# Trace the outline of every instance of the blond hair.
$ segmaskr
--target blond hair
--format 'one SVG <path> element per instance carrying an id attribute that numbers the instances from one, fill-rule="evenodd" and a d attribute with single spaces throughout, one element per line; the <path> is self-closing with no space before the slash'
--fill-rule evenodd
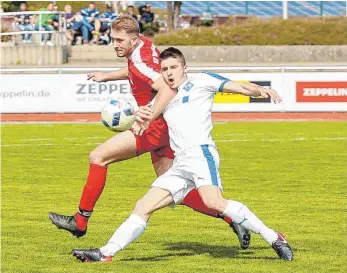
<path id="1" fill-rule="evenodd" d="M 139 34 L 139 26 L 137 22 L 132 16 L 126 15 L 121 15 L 116 18 L 116 19 L 112 21 L 112 30 L 118 31 L 122 31 L 123 30 L 128 34 L 134 34 L 138 36 Z"/>

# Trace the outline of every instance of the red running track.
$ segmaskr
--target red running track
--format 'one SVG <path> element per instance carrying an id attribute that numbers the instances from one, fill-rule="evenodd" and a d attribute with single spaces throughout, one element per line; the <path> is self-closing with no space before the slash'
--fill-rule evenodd
<path id="1" fill-rule="evenodd" d="M 267 113 L 251 113 L 213 113 L 213 119 L 216 121 L 249 121 L 260 120 L 264 121 L 303 120 L 320 120 L 339 121 L 343 120 L 347 121 L 347 112 L 331 112 L 325 113 L 317 112 L 283 113 L 285 112 Z M 100 121 L 100 113 L 34 113 L 32 114 L 2 114 L 1 117 L 2 122 L 96 122 Z"/>

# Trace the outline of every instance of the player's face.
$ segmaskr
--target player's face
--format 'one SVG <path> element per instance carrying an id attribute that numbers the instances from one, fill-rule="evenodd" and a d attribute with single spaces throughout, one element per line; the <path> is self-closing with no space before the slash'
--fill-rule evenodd
<path id="1" fill-rule="evenodd" d="M 118 57 L 129 57 L 131 54 L 137 43 L 138 39 L 138 37 L 131 34 L 126 33 L 126 31 L 122 30 L 123 31 L 118 31 L 112 30 L 111 33 L 111 37 L 113 41 L 113 45 Z"/>
<path id="2" fill-rule="evenodd" d="M 187 66 L 182 63 L 180 59 L 173 58 L 169 58 L 161 61 L 161 75 L 163 76 L 164 80 L 171 88 L 176 89 L 186 78 Z"/>

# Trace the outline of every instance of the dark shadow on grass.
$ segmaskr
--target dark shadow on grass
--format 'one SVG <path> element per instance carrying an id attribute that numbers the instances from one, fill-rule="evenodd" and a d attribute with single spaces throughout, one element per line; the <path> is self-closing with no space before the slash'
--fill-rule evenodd
<path id="1" fill-rule="evenodd" d="M 176 243 L 171 243 L 166 245 L 165 251 L 172 252 L 167 254 L 150 257 L 138 258 L 133 258 L 121 259 L 121 261 L 143 261 L 147 262 L 152 261 L 158 261 L 165 260 L 171 257 L 191 256 L 200 255 L 207 255 L 216 258 L 243 259 L 248 259 L 271 260 L 277 260 L 278 258 L 276 254 L 270 257 L 256 257 L 255 254 L 256 250 L 270 249 L 267 247 L 252 247 L 247 250 L 242 250 L 238 247 L 234 246 L 227 247 L 229 246 L 212 245 L 190 242 L 180 242 Z"/>
<path id="2" fill-rule="evenodd" d="M 184 253 L 169 253 L 165 255 L 161 255 L 152 257 L 136 258 L 132 258 L 120 259 L 120 261 L 136 261 L 151 262 L 167 260 L 170 257 L 178 257 L 187 256 L 191 256 L 196 255 L 193 253 L 186 252 Z"/>
<path id="3" fill-rule="evenodd" d="M 277 259 L 277 256 L 271 257 L 254 257 L 255 254 L 254 250 L 258 250 L 269 249 L 269 247 L 251 247 L 247 250 L 243 250 L 236 246 L 230 246 L 210 245 L 201 243 L 187 242 L 180 242 L 178 243 L 174 243 L 167 246 L 166 250 L 173 251 L 189 251 L 195 255 L 202 255 L 206 254 L 214 258 L 229 258 L 252 259 Z"/>

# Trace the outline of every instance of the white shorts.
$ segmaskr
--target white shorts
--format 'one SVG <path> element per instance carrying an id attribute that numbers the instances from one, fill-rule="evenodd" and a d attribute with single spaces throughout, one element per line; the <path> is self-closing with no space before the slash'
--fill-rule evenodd
<path id="1" fill-rule="evenodd" d="M 215 146 L 209 145 L 202 145 L 190 148 L 181 153 L 174 159 L 173 166 L 165 173 L 155 180 L 151 187 L 156 187 L 167 190 L 170 192 L 174 200 L 175 204 L 179 204 L 192 189 L 207 185 L 214 185 L 218 187 L 222 190 L 222 185 L 220 176 L 218 171 L 220 162 L 219 156 Z"/>

